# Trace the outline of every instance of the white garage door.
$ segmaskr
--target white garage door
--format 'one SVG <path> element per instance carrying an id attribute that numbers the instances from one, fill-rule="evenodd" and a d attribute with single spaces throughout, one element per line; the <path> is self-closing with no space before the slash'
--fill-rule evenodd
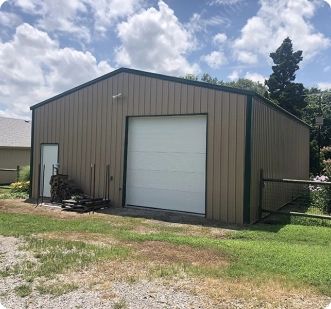
<path id="1" fill-rule="evenodd" d="M 126 205 L 131 205 L 189 212 L 201 214 L 205 214 L 206 154 L 206 132 L 207 118 L 203 115 L 196 116 L 139 117 L 129 119 L 127 159 L 126 198 Z"/>

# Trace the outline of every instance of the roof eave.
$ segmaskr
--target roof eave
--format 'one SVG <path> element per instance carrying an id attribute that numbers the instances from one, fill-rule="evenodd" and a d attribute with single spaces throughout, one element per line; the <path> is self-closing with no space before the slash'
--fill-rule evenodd
<path id="1" fill-rule="evenodd" d="M 251 91 L 230 87 L 220 85 L 216 85 L 207 83 L 200 81 L 196 81 L 190 80 L 183 78 L 177 77 L 173 77 L 165 75 L 126 68 L 120 68 L 116 70 L 99 77 L 90 81 L 68 90 L 62 93 L 41 102 L 30 107 L 30 110 L 33 110 L 41 106 L 79 90 L 94 84 L 98 82 L 124 72 L 126 73 L 133 74 L 170 81 L 195 86 L 229 92 L 238 94 L 247 95 L 255 95 L 255 93 Z"/>

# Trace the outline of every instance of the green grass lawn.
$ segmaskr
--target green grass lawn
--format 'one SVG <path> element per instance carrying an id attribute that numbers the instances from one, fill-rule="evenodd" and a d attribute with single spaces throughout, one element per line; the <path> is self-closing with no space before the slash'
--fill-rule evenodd
<path id="1" fill-rule="evenodd" d="M 23 250 L 32 250 L 35 256 L 42 262 L 41 266 L 24 264 L 18 265 L 12 269 L 2 270 L 2 277 L 12 273 L 20 273 L 31 280 L 38 276 L 50 277 L 69 269 L 80 269 L 92 262 L 106 261 L 114 259 L 120 259 L 127 260 L 133 258 L 132 251 L 126 244 L 133 243 L 138 247 L 148 241 L 155 241 L 176 246 L 184 245 L 202 250 L 208 250 L 225 257 L 228 262 L 224 267 L 214 267 L 212 261 L 207 265 L 176 265 L 190 275 L 200 277 L 224 278 L 254 281 L 258 283 L 274 280 L 283 282 L 288 286 L 299 288 L 312 288 L 320 294 L 331 296 L 331 269 L 330 265 L 331 251 L 331 227 L 301 225 L 297 224 L 279 225 L 258 224 L 250 226 L 230 232 L 218 238 L 208 232 L 211 227 L 203 226 L 198 234 L 194 226 L 176 227 L 163 225 L 153 227 L 153 233 L 143 233 L 139 231 L 142 227 L 151 228 L 152 224 L 145 219 L 111 215 L 102 217 L 88 216 L 64 220 L 50 215 L 40 214 L 23 214 L 0 211 L 0 235 L 17 237 L 24 236 L 28 244 Z M 92 235 L 101 237 L 110 237 L 116 240 L 117 244 L 112 246 L 100 246 L 80 241 L 57 239 L 43 239 L 43 233 L 54 233 L 60 235 L 79 233 L 86 236 Z M 176 270 L 171 273 L 176 276 Z"/>
<path id="2" fill-rule="evenodd" d="M 3 185 L 1 186 L 0 187 L 0 194 L 10 193 L 10 191 L 11 187 L 8 185 Z"/>

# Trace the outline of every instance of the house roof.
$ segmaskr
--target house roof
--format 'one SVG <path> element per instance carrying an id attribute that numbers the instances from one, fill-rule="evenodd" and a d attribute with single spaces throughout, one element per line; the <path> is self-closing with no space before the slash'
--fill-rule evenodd
<path id="1" fill-rule="evenodd" d="M 31 121 L 19 119 L 0 117 L 0 147 L 18 147 L 31 148 Z"/>
<path id="2" fill-rule="evenodd" d="M 221 85 L 217 85 L 206 83 L 207 82 L 189 80 L 184 78 L 175 77 L 154 73 L 132 69 L 126 68 L 120 68 L 76 87 L 41 102 L 30 107 L 30 110 L 33 110 L 41 106 L 49 103 L 55 100 L 65 96 L 81 89 L 96 83 L 111 77 L 124 72 L 126 73 L 149 77 L 174 82 L 195 86 L 218 90 L 234 93 L 250 96 L 258 99 L 272 108 L 275 109 L 284 114 L 288 117 L 305 125 L 306 126 L 310 127 L 310 126 L 295 116 L 264 97 L 252 91 L 231 87 Z"/>

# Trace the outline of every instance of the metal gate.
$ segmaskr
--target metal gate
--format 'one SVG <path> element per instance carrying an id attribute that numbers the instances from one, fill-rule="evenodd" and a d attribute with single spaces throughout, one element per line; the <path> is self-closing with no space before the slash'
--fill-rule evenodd
<path id="1" fill-rule="evenodd" d="M 323 176 L 313 180 L 278 179 L 264 178 L 262 169 L 261 171 L 260 178 L 260 189 L 259 214 L 260 220 L 268 214 L 282 214 L 318 218 L 327 219 L 331 219 L 331 182 L 325 180 L 329 180 Z"/>

